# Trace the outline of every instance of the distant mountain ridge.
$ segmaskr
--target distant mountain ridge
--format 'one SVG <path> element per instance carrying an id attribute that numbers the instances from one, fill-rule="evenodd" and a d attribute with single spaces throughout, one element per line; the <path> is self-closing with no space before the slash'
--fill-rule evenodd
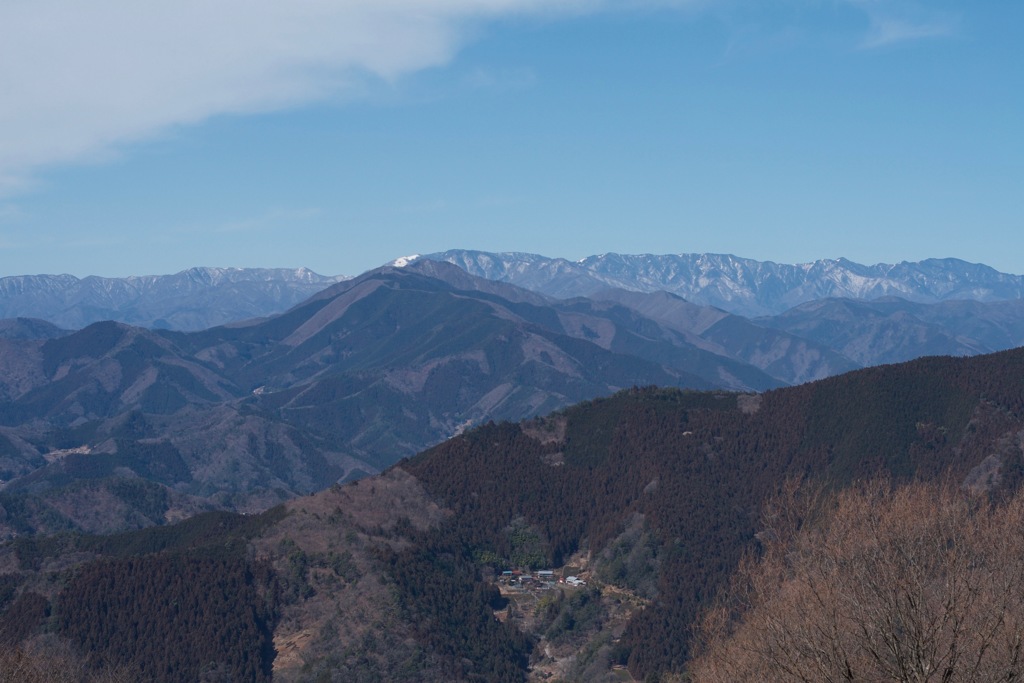
<path id="1" fill-rule="evenodd" d="M 752 323 L 782 331 L 824 346 L 862 366 L 900 362 L 927 355 L 977 355 L 1016 347 L 1024 343 L 1024 300 L 986 302 L 954 300 L 930 304 L 919 304 L 896 298 L 882 298 L 871 301 L 844 299 L 824 299 L 803 304 L 776 316 L 754 319 Z"/>
<path id="2" fill-rule="evenodd" d="M 133 276 L 122 278 L 90 276 L 81 279 L 71 275 L 20 275 L 0 278 L 0 319 L 22 317 L 42 319 L 63 328 L 78 329 L 99 321 L 110 320 L 146 327 L 192 331 L 249 318 L 266 316 L 286 310 L 333 284 L 348 279 L 343 276 L 323 276 L 304 268 L 225 268 L 195 267 L 170 275 Z"/>
<path id="3" fill-rule="evenodd" d="M 865 366 L 907 360 L 925 355 L 976 355 L 1024 345 L 1023 278 L 955 259 L 931 259 L 917 263 L 865 266 L 842 259 L 790 266 L 718 254 L 642 255 L 606 254 L 573 261 L 533 254 L 451 250 L 443 253 L 397 258 L 386 267 L 413 270 L 465 289 L 535 306 L 582 310 L 601 316 L 618 315 L 620 324 L 635 325 L 608 307 L 618 305 L 663 328 L 662 339 L 750 365 L 787 384 L 797 384 Z M 194 331 L 277 315 L 307 298 L 330 296 L 331 285 L 351 278 L 321 276 L 308 270 L 195 268 L 174 275 L 115 278 L 56 276 L 17 276 L 0 280 L 0 338 L 47 338 L 105 319 L 155 329 Z M 726 386 L 757 385 L 721 376 L 711 383 Z"/>
<path id="4" fill-rule="evenodd" d="M 473 276 L 451 264 L 421 261 L 404 268 L 384 267 L 327 288 L 283 314 L 192 332 L 153 330 L 106 320 L 68 334 L 25 319 L 8 323 L 9 337 L 0 336 L 0 507 L 14 506 L 0 520 L 0 535 L 77 525 L 92 531 L 110 530 L 118 524 L 144 525 L 203 506 L 254 509 L 375 472 L 471 426 L 493 420 L 518 420 L 635 385 L 761 391 L 786 384 L 757 366 L 703 347 L 713 345 L 612 301 L 558 300 Z M 91 491 L 78 504 L 64 506 L 70 488 Z M 126 502 L 119 494 L 125 474 L 136 480 Z M 835 366 L 817 361 L 814 375 L 835 371 Z M 781 340 L 791 336 L 783 331 L 767 331 Z M 111 526 L 89 526 L 106 519 Z"/>
<path id="5" fill-rule="evenodd" d="M 827 298 L 875 299 L 892 295 L 919 304 L 952 300 L 997 301 L 1024 298 L 1024 276 L 1002 273 L 988 266 L 950 258 L 867 266 L 844 259 L 821 259 L 812 263 L 792 265 L 758 261 L 725 254 L 626 255 L 613 253 L 591 256 L 575 261 L 517 252 L 495 253 L 467 250 L 451 250 L 427 255 L 422 258 L 454 263 L 473 275 L 506 282 L 559 298 L 590 296 L 608 287 L 643 292 L 668 291 L 700 305 L 714 306 L 744 317 L 774 315 L 809 301 Z"/>

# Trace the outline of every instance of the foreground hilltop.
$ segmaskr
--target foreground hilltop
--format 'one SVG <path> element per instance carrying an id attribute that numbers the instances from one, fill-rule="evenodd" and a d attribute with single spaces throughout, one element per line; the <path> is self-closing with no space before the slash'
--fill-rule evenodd
<path id="1" fill-rule="evenodd" d="M 295 500 L 263 514 L 245 517 L 216 512 L 177 525 L 116 536 L 71 536 L 20 540 L 3 547 L 0 634 L 12 643 L 44 630 L 87 655 L 90 667 L 127 666 L 154 680 L 196 679 L 208 671 L 249 671 L 254 681 L 272 674 L 279 680 L 524 680 L 552 675 L 568 680 L 623 680 L 627 669 L 637 680 L 685 671 L 692 654 L 694 625 L 703 607 L 725 584 L 761 529 L 762 506 L 794 481 L 821 484 L 830 492 L 884 473 L 894 481 L 943 480 L 995 498 L 1018 489 L 1024 471 L 1024 349 L 973 358 L 933 358 L 863 370 L 801 386 L 753 394 L 636 388 L 524 422 L 488 424 L 459 435 L 374 477 Z M 511 589 L 500 572 L 530 569 L 582 576 L 585 584 Z M 197 579 L 211 572 L 240 597 L 226 607 Z M 171 646 L 153 650 L 154 637 Z"/>

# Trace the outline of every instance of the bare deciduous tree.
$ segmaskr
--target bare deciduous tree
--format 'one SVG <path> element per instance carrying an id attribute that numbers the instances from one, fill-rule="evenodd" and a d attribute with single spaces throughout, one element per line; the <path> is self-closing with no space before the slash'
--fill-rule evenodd
<path id="1" fill-rule="evenodd" d="M 140 679 L 135 672 L 124 666 L 110 666 L 98 671 L 89 671 L 84 664 L 84 660 L 69 643 L 51 636 L 40 636 L 14 647 L 0 648 L 0 683 L 134 683 Z"/>
<path id="2" fill-rule="evenodd" d="M 832 512 L 794 532 L 792 524 L 762 533 L 763 553 L 744 562 L 729 595 L 705 616 L 703 652 L 691 669 L 694 681 L 713 683 L 720 681 L 879 681 L 956 683 L 1024 680 L 1024 499 L 1020 494 L 1003 505 L 993 505 L 948 487 L 918 483 L 895 490 L 878 483 L 840 494 Z M 769 518 L 771 522 L 798 517 L 784 508 Z"/>

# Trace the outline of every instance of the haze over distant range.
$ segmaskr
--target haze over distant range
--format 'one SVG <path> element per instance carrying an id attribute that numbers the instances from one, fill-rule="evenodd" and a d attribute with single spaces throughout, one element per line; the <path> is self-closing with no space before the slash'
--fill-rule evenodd
<path id="1" fill-rule="evenodd" d="M 868 264 L 953 256 L 1011 273 L 1024 273 L 1020 189 L 1024 184 L 1024 87 L 1021 3 L 966 3 L 949 0 L 809 0 L 798 2 L 735 0 L 537 0 L 448 1 L 297 0 L 289 3 L 181 2 L 163 7 L 117 0 L 88 3 L 42 0 L 0 5 L 0 275 L 51 273 L 116 276 L 178 272 L 198 264 L 245 267 L 307 266 L 320 273 L 360 273 L 403 253 L 431 253 L 456 245 L 491 251 L 530 251 L 576 259 L 592 253 L 733 253 L 784 264 L 842 257 Z"/>
<path id="2" fill-rule="evenodd" d="M 171 276 L 116 279 L 29 275 L 0 278 L 0 481 L 4 493 L 41 494 L 28 519 L 0 525 L 0 537 L 27 529 L 51 529 L 70 477 L 105 481 L 127 467 L 154 486 L 174 489 L 166 503 L 180 512 L 210 505 L 250 509 L 372 473 L 479 423 L 528 418 L 635 385 L 750 392 L 800 384 L 861 368 L 927 356 L 972 356 L 1024 345 L 1024 278 L 954 259 L 871 267 L 840 260 L 795 267 L 712 254 L 661 256 L 606 254 L 575 262 L 528 254 L 453 250 L 420 258 L 408 257 L 350 279 L 327 278 L 305 270 L 192 269 Z M 132 517 L 139 500 L 135 489 L 110 527 Z M 90 503 L 74 524 L 107 519 Z M 135 511 L 154 522 L 153 509 Z"/>

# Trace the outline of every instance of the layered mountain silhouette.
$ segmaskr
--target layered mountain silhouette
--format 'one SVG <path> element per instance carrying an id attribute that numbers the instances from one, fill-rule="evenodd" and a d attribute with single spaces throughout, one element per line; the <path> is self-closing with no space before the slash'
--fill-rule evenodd
<path id="1" fill-rule="evenodd" d="M 467 272 L 559 298 L 608 298 L 610 290 L 623 303 L 630 292 L 629 304 L 653 315 L 659 304 L 644 301 L 638 294 L 671 293 L 691 306 L 691 313 L 681 314 L 688 331 L 701 335 L 718 352 L 752 364 L 789 383 L 808 381 L 854 368 L 901 361 L 928 355 L 976 355 L 1024 345 L 1024 276 L 1001 273 L 987 266 L 950 258 L 866 266 L 843 259 L 818 261 L 808 264 L 786 265 L 715 254 L 643 255 L 607 254 L 571 261 L 530 254 L 452 250 L 421 257 L 456 264 Z M 790 333 L 782 340 L 756 327 Z M 708 329 L 709 322 L 719 323 L 717 329 Z"/>
<path id="2" fill-rule="evenodd" d="M 927 300 L 966 295 L 993 299 L 1014 294 L 1018 278 L 951 260 L 865 269 L 842 261 L 792 268 L 725 257 L 596 257 L 576 263 L 530 255 L 452 252 L 410 260 L 328 286 L 299 272 L 318 291 L 285 312 L 186 333 L 105 320 L 74 332 L 41 320 L 18 318 L 0 323 L 0 478 L 5 496 L 19 496 L 5 533 L 70 526 L 104 531 L 122 524 L 143 526 L 210 507 L 249 510 L 375 472 L 466 429 L 493 420 L 518 420 L 637 385 L 756 392 L 820 379 L 862 367 L 931 355 L 975 355 L 1017 346 L 1024 341 L 1024 308 L 1019 300 L 912 302 L 899 297 L 814 299 L 775 315 L 749 318 L 652 288 L 704 283 L 696 298 L 743 281 L 757 285 L 737 300 L 770 302 L 828 289 L 811 275 L 819 272 L 861 294 L 899 290 Z M 255 277 L 240 272 L 199 269 L 180 276 L 197 287 Z M 70 487 L 81 488 L 80 503 L 59 508 Z M 120 512 L 106 516 L 87 511 L 90 500 Z M 131 489 L 123 489 L 124 478 L 137 478 Z"/>
<path id="3" fill-rule="evenodd" d="M 525 302 L 523 289 L 546 298 L 614 301 L 649 317 L 660 305 L 626 293 L 671 293 L 691 307 L 690 312 L 672 312 L 678 320 L 666 325 L 698 347 L 756 367 L 784 383 L 799 383 L 859 367 L 940 353 L 973 354 L 1003 350 L 1024 343 L 1019 305 L 1024 278 L 955 259 L 931 259 L 920 262 L 866 266 L 843 259 L 788 265 L 714 254 L 646 255 L 607 254 L 571 261 L 532 254 L 453 250 L 424 257 L 399 259 L 400 265 L 414 264 L 422 272 L 429 262 L 454 263 L 471 275 L 522 288 L 517 295 L 508 288 L 497 295 Z M 122 278 L 74 278 L 70 276 L 14 276 L 0 279 L 0 318 L 27 317 L 48 321 L 63 329 L 77 329 L 96 321 L 112 320 L 150 328 L 196 330 L 279 313 L 345 278 L 319 276 L 307 270 L 194 268 L 175 275 Z M 53 336 L 60 332 L 22 324 L 0 328 L 0 337 Z M 482 286 L 465 277 L 457 286 L 483 291 Z M 708 321 L 721 322 L 709 331 Z M 752 328 L 741 317 L 763 329 Z"/>
<path id="4" fill-rule="evenodd" d="M 386 267 L 335 285 L 281 315 L 189 333 L 147 329 L 106 321 L 53 339 L 0 339 L 0 479 L 5 480 L 4 495 L 32 496 L 27 525 L 88 524 L 81 508 L 71 517 L 53 507 L 69 486 L 96 485 L 128 475 L 164 487 L 165 511 L 207 506 L 253 508 L 374 472 L 470 426 L 491 420 L 520 419 L 632 386 L 659 385 L 696 389 L 765 390 L 785 384 L 756 367 L 689 341 L 687 334 L 613 301 L 557 301 L 518 288 L 473 277 L 452 265 L 425 262 L 410 268 Z M 139 525 L 159 519 L 132 517 Z"/>
<path id="5" fill-rule="evenodd" d="M 756 324 L 790 333 L 825 346 L 862 365 L 899 362 L 927 355 L 976 355 L 1015 347 L 1024 343 L 1024 300 L 982 302 L 966 300 L 945 301 L 930 305 L 910 302 L 902 299 L 888 297 L 869 301 L 846 299 L 826 299 L 803 304 L 777 316 L 754 319 Z"/>

